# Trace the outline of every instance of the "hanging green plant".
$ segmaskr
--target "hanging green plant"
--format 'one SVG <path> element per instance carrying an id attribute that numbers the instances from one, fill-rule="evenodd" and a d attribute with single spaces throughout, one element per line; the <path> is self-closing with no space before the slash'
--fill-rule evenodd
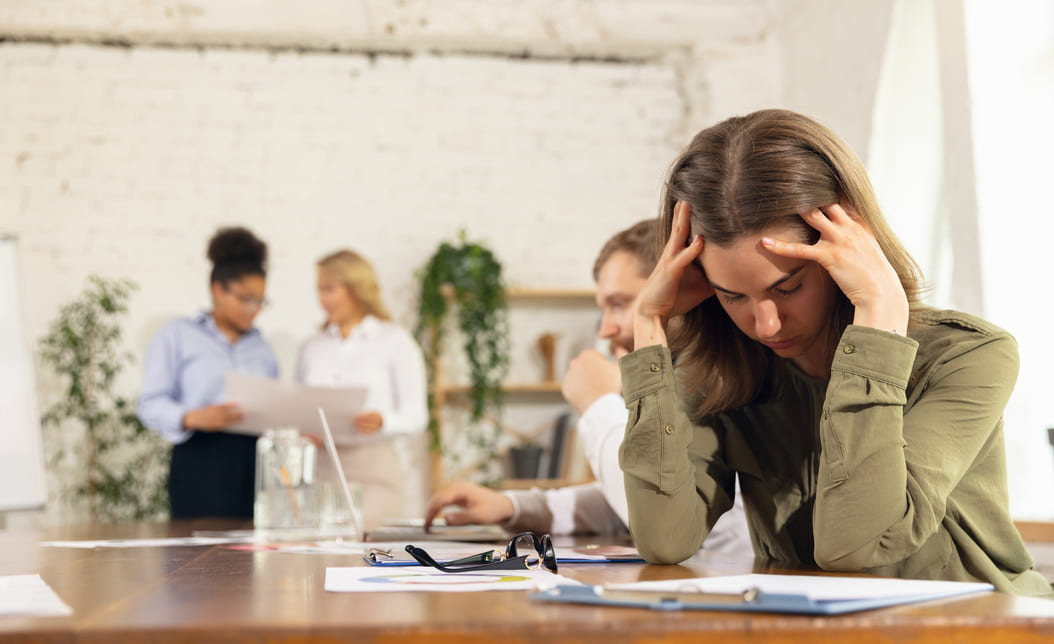
<path id="1" fill-rule="evenodd" d="M 415 334 L 424 349 L 428 376 L 429 429 L 434 450 L 439 448 L 439 430 L 436 412 L 435 389 L 436 362 L 442 354 L 444 338 L 444 321 L 452 305 L 456 307 L 458 327 L 463 336 L 463 349 L 470 367 L 470 388 L 468 393 L 472 422 L 479 422 L 486 414 L 499 419 L 504 393 L 502 383 L 509 367 L 509 348 L 506 295 L 502 277 L 502 266 L 491 251 L 478 243 L 468 242 L 463 229 L 458 235 L 458 246 L 445 241 L 419 272 L 421 290 Z"/>

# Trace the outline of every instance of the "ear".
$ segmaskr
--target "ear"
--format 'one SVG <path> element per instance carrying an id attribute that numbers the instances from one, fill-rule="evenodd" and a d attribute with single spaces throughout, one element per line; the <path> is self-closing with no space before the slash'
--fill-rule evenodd
<path id="1" fill-rule="evenodd" d="M 210 290 L 213 300 L 216 300 L 225 290 L 222 283 L 217 281 L 210 284 Z"/>

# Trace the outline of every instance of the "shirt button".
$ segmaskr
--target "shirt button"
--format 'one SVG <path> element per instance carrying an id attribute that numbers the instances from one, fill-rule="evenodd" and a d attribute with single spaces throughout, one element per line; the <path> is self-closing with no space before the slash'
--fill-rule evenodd
<path id="1" fill-rule="evenodd" d="M 674 428 L 671 424 L 666 424 L 664 428 L 664 432 L 668 435 L 672 435 Z"/>
<path id="2" fill-rule="evenodd" d="M 651 363 L 650 366 L 650 371 L 653 372 L 658 372 L 660 371 L 660 367 L 658 363 Z"/>
<path id="3" fill-rule="evenodd" d="M 843 347 L 843 352 L 846 354 L 850 354 L 855 353 L 856 349 L 855 345 L 851 344 L 848 344 Z"/>

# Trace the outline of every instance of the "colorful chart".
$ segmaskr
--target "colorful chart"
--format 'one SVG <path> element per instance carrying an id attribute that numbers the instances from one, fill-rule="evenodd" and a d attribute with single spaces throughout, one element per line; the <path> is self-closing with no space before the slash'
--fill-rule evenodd
<path id="1" fill-rule="evenodd" d="M 360 578 L 363 583 L 410 585 L 463 585 L 506 583 L 517 583 L 531 581 L 530 577 L 520 575 L 476 573 L 463 573 L 438 575 L 431 572 L 406 572 L 396 573 L 395 572 Z"/>
<path id="2" fill-rule="evenodd" d="M 574 580 L 546 571 L 482 571 L 458 573 L 446 573 L 428 568 L 409 569 L 405 568 L 385 569 L 360 565 L 349 567 L 330 567 L 326 569 L 325 590 L 332 592 L 401 592 L 418 591 L 441 592 L 474 592 L 498 590 L 505 591 L 535 590 L 540 587 L 548 587 L 560 584 L 578 584 Z"/>

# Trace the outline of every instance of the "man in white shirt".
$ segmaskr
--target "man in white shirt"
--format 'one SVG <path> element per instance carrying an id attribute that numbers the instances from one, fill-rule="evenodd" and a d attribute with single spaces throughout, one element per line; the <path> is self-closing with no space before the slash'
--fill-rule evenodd
<path id="1" fill-rule="evenodd" d="M 621 379 L 617 365 L 599 351 L 587 350 L 571 361 L 562 388 L 566 400 L 581 416 L 577 428 L 588 461 L 597 480 L 590 483 L 554 489 L 498 492 L 469 482 L 457 482 L 433 495 L 426 512 L 426 529 L 445 507 L 455 505 L 461 509 L 443 513 L 448 525 L 479 524 L 500 524 L 511 532 L 526 530 L 556 534 L 590 533 L 595 534 L 628 533 L 628 514 L 623 475 L 618 463 L 618 451 L 625 429 L 628 413 L 621 395 Z M 617 359 L 633 350 L 632 303 L 656 264 L 655 220 L 644 220 L 618 233 L 605 244 L 594 263 L 593 276 L 597 286 L 596 300 L 603 313 L 598 337 L 610 343 L 611 352 Z M 738 493 L 733 508 L 719 519 L 704 544 L 707 549 L 753 555 L 741 499 Z"/>

